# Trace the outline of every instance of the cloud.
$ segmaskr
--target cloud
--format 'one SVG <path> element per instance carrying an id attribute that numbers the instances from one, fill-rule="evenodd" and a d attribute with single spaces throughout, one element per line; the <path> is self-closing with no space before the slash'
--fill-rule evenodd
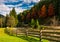
<path id="1" fill-rule="evenodd" d="M 18 2 L 18 0 L 7 0 L 5 1 L 14 2 Z"/>
<path id="2" fill-rule="evenodd" d="M 39 2 L 41 0 L 33 0 L 33 2 Z"/>
<path id="3" fill-rule="evenodd" d="M 29 9 L 34 6 L 34 4 L 40 1 L 41 0 L 0 0 L 0 14 L 4 15 L 8 14 L 13 7 L 15 7 L 15 9 L 17 13 L 22 12 L 25 10 Z"/>
<path id="4" fill-rule="evenodd" d="M 27 3 L 35 2 L 39 2 L 41 0 L 22 0 Z"/>
<path id="5" fill-rule="evenodd" d="M 17 14 L 24 11 L 25 10 L 27 9 L 17 8 L 15 8 L 15 9 L 17 13 Z"/>
<path id="6" fill-rule="evenodd" d="M 24 5 L 22 4 L 19 4 L 15 5 L 5 5 L 10 8 L 14 7 L 18 7 Z"/>
<path id="7" fill-rule="evenodd" d="M 19 0 L 0 0 L 0 2 L 17 2 Z"/>
<path id="8" fill-rule="evenodd" d="M 9 8 L 5 5 L 4 4 L 0 4 L 0 14 L 4 15 L 10 13 L 8 12 L 12 9 L 10 8 Z"/>
<path id="9" fill-rule="evenodd" d="M 1 14 L 6 16 L 7 13 L 8 15 L 11 9 L 12 11 L 12 7 L 10 8 L 7 6 L 3 4 L 0 4 L 0 14 Z M 17 13 L 17 14 L 24 11 L 25 10 L 27 10 L 20 7 L 19 8 L 15 8 L 15 9 Z M 11 4 L 10 6 L 12 6 Z"/>

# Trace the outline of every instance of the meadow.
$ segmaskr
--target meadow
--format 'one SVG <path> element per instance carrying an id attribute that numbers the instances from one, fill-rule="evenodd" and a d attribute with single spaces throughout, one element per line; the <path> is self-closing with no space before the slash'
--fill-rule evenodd
<path id="1" fill-rule="evenodd" d="M 40 42 L 39 39 L 40 38 L 28 36 L 27 39 L 25 36 L 21 36 L 15 37 L 17 36 L 11 36 L 5 33 L 4 30 L 6 28 L 0 28 L 0 42 Z M 42 39 L 43 42 L 48 42 L 48 40 L 46 40 Z"/>

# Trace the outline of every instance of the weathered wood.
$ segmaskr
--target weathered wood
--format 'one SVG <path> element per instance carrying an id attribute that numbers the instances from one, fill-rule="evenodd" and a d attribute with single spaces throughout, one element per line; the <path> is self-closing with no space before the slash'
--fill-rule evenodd
<path id="1" fill-rule="evenodd" d="M 57 41 L 58 42 L 59 41 L 60 42 L 60 38 L 53 37 L 47 36 L 42 36 L 42 39 L 46 39 L 50 41 Z"/>
<path id="2" fill-rule="evenodd" d="M 51 29 L 53 30 L 42 30 L 42 32 L 57 32 L 55 33 L 59 32 L 60 34 L 60 30 L 55 30 Z"/>
<path id="3" fill-rule="evenodd" d="M 41 31 L 36 29 L 23 29 L 25 28 L 21 29 L 22 28 L 17 29 L 17 34 L 15 35 L 26 35 L 26 37 L 29 36 L 39 37 L 40 38 L 50 40 L 48 41 L 60 42 L 60 27 L 56 28 L 58 27 L 50 27 L 52 28 L 48 27 L 50 28 L 45 28 L 42 30 Z M 18 30 L 19 30 L 19 31 L 18 32 Z"/>
<path id="4" fill-rule="evenodd" d="M 44 28 L 44 30 L 42 30 L 42 38 L 45 39 L 46 39 L 53 42 L 60 42 L 60 27 L 55 27 L 51 26 L 53 27 Z"/>
<path id="5" fill-rule="evenodd" d="M 42 36 L 48 36 L 53 37 L 60 38 L 60 35 L 59 34 L 55 34 L 47 33 L 42 33 Z"/>
<path id="6" fill-rule="evenodd" d="M 60 27 L 57 27 L 49 26 L 45 28 L 43 29 L 45 30 L 60 30 Z"/>

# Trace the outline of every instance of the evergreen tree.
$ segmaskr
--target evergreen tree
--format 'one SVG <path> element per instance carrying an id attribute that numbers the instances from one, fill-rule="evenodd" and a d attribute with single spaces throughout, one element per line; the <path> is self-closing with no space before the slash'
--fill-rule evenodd
<path id="1" fill-rule="evenodd" d="M 7 15 L 6 13 L 5 22 L 4 26 L 7 27 L 7 21 L 9 17 L 8 13 Z"/>
<path id="2" fill-rule="evenodd" d="M 3 18 L 0 18 L 0 27 L 4 26 L 3 25 Z"/>
<path id="3" fill-rule="evenodd" d="M 39 30 L 40 27 L 38 19 L 36 21 L 36 28 L 38 28 Z"/>
<path id="4" fill-rule="evenodd" d="M 16 12 L 14 6 L 13 8 L 10 12 L 10 16 L 13 16 L 15 18 L 16 26 L 18 24 L 18 20 Z"/>
<path id="5" fill-rule="evenodd" d="M 10 12 L 10 16 L 15 16 L 13 17 L 17 18 L 17 16 L 14 6 L 13 8 Z"/>
<path id="6" fill-rule="evenodd" d="M 35 20 L 33 18 L 31 21 L 31 25 L 34 29 L 35 24 Z"/>

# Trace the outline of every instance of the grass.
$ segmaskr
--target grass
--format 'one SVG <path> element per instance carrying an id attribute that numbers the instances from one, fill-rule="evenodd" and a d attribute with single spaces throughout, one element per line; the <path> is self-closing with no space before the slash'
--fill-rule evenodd
<path id="1" fill-rule="evenodd" d="M 0 28 L 0 42 L 39 42 L 39 38 L 34 37 L 30 36 L 29 36 L 26 38 L 25 36 L 21 36 L 15 37 L 17 36 L 11 36 L 4 33 L 4 29 L 6 28 Z M 41 40 L 44 42 L 49 42 L 46 40 Z"/>

